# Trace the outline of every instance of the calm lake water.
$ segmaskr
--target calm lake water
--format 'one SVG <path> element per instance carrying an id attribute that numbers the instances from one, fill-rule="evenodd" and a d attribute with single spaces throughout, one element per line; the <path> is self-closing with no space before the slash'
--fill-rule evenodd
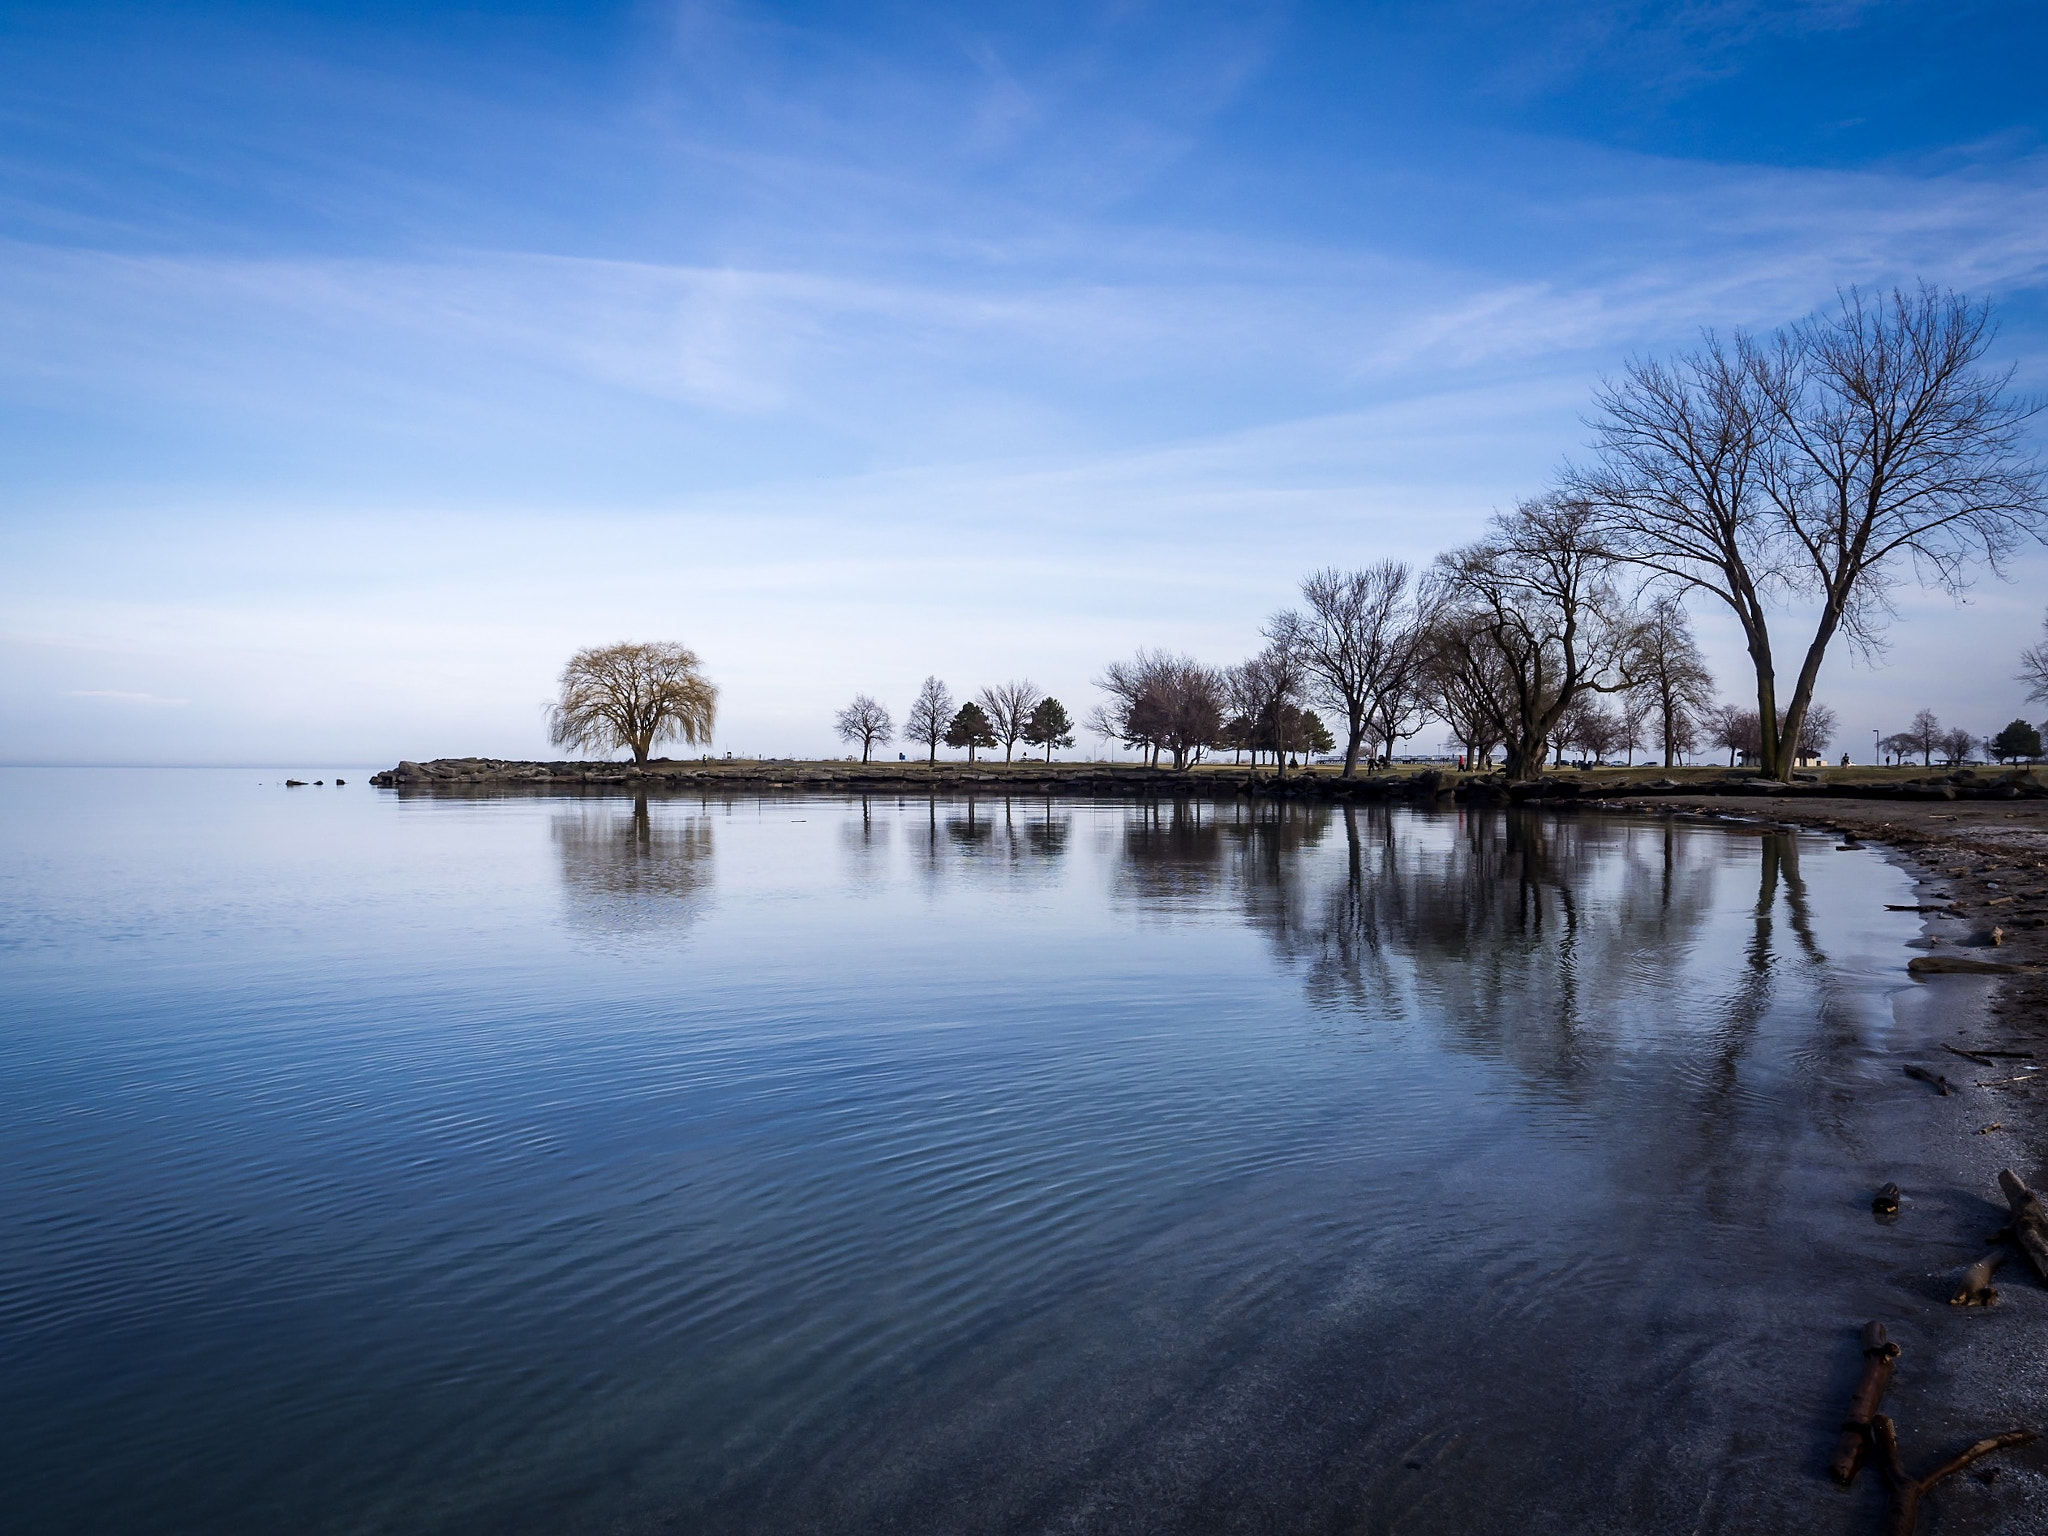
<path id="1" fill-rule="evenodd" d="M 1597 817 L 1017 800 L 404 799 L 361 783 L 285 791 L 277 771 L 0 771 L 0 1437 L 7 1532 L 308 1532 L 1864 1529 L 1877 1492 L 1837 1493 L 1819 1476 L 1891 1237 L 1868 1216 L 1888 1128 L 1856 1085 L 1892 1082 L 1908 884 L 1891 866 L 1818 837 Z"/>

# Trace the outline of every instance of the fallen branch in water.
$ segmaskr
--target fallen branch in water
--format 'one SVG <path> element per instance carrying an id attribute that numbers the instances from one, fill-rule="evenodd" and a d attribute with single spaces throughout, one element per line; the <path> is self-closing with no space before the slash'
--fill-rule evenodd
<path id="1" fill-rule="evenodd" d="M 1950 1299 L 1950 1305 L 1973 1306 L 1992 1306 L 1998 1301 L 1998 1293 L 1991 1285 L 1991 1280 L 2010 1255 L 2004 1252 L 1992 1252 L 1970 1266 L 1963 1272 L 1957 1292 Z"/>
<path id="2" fill-rule="evenodd" d="M 1887 1340 L 1883 1323 L 1871 1320 L 1862 1327 L 1861 1346 L 1865 1364 L 1841 1428 L 1837 1449 L 1829 1467 L 1830 1477 L 1844 1487 L 1852 1483 L 1866 1456 L 1873 1419 L 1888 1387 L 1900 1346 Z"/>
<path id="3" fill-rule="evenodd" d="M 1935 1087 L 1942 1096 L 1950 1096 L 1953 1087 L 1946 1078 L 1927 1069 L 1916 1065 L 1907 1065 L 1903 1068 L 1905 1075 L 1926 1082 Z"/>
<path id="4" fill-rule="evenodd" d="M 1880 1467 L 1892 1496 L 1885 1529 L 1886 1536 L 1913 1536 L 1917 1523 L 1921 1501 L 1934 1486 L 2000 1449 L 2031 1442 L 2037 1437 L 2033 1432 L 2021 1429 L 1986 1437 L 1920 1478 L 1913 1478 L 1905 1471 L 1892 1419 L 1879 1413 L 1873 1417 L 1870 1430 L 1878 1448 Z"/>
<path id="5" fill-rule="evenodd" d="M 1999 1064 L 1987 1054 L 1966 1050 L 1942 1041 L 1941 1048 L 1955 1055 L 1989 1067 L 1994 1067 Z"/>
<path id="6" fill-rule="evenodd" d="M 1976 1086 L 1982 1088 L 2025 1084 L 2043 1080 L 2038 1072 L 2029 1072 L 2007 1078 L 1987 1081 L 1977 1081 Z"/>
<path id="7" fill-rule="evenodd" d="M 2013 1241 L 2020 1247 L 2039 1276 L 2048 1281 L 2048 1210 L 2044 1210 L 2042 1202 L 2011 1169 L 2000 1171 L 1998 1180 L 2012 1214 L 2011 1232 Z"/>

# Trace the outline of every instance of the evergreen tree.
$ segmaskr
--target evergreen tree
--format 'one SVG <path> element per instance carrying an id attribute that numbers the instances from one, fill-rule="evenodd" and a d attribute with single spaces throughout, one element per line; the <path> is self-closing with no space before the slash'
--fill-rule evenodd
<path id="1" fill-rule="evenodd" d="M 977 747 L 994 747 L 998 739 L 990 718 L 979 703 L 970 701 L 961 706 L 946 730 L 944 741 L 949 747 L 964 748 L 968 751 L 970 763 L 974 762 Z"/>
<path id="2" fill-rule="evenodd" d="M 1048 696 L 1038 701 L 1026 723 L 1022 738 L 1028 745 L 1045 747 L 1047 763 L 1054 748 L 1069 748 L 1074 744 L 1073 723 L 1061 703 L 1054 697 Z"/>
<path id="3" fill-rule="evenodd" d="M 1334 737 L 1315 711 L 1305 711 L 1301 718 L 1300 729 L 1306 752 L 1319 755 L 1333 751 L 1336 745 Z"/>
<path id="4" fill-rule="evenodd" d="M 1993 757 L 2003 761 L 2034 760 L 2042 755 L 2043 745 L 2041 732 L 2022 719 L 2015 719 L 1986 743 Z"/>

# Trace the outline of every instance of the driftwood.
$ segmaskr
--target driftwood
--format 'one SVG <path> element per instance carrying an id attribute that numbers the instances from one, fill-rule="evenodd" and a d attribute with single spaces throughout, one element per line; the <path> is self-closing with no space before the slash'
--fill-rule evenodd
<path id="1" fill-rule="evenodd" d="M 1992 1306 L 1998 1301 L 1998 1293 L 1990 1283 L 1996 1272 L 2010 1256 L 2007 1252 L 1992 1252 L 1967 1268 L 1962 1274 L 1957 1292 L 1950 1299 L 1950 1305 L 1975 1306 Z"/>
<path id="2" fill-rule="evenodd" d="M 2033 1083 L 2044 1080 L 2040 1073 L 2031 1071 L 2011 1077 L 1986 1081 L 1981 1080 L 1975 1085 L 1980 1088 L 1999 1087 Z"/>
<path id="3" fill-rule="evenodd" d="M 1947 905 L 1901 905 L 1887 904 L 1887 910 L 1929 914 L 1948 914 L 1953 910 Z"/>
<path id="4" fill-rule="evenodd" d="M 1872 1321 L 1865 1324 L 1860 1338 L 1865 1364 L 1842 1425 L 1836 1452 L 1830 1463 L 1829 1472 L 1834 1481 L 1845 1486 L 1852 1483 L 1865 1458 L 1874 1419 L 1890 1381 L 1899 1346 L 1887 1340 L 1883 1323 Z"/>
<path id="5" fill-rule="evenodd" d="M 2029 1430 L 2016 1430 L 1986 1437 L 1918 1479 L 1911 1477 L 1904 1468 L 1893 1421 L 1887 1415 L 1875 1414 L 1869 1428 L 1877 1448 L 1879 1465 L 1891 1496 L 1885 1528 L 1886 1536 L 1914 1536 L 1922 1499 L 1936 1485 L 1997 1450 L 2033 1441 L 2037 1437 Z"/>
<path id="6" fill-rule="evenodd" d="M 1903 1068 L 1905 1075 L 1926 1082 L 1935 1087 L 1942 1096 L 1950 1096 L 1953 1087 L 1946 1078 L 1926 1068 L 1915 1065 L 1908 1065 Z"/>
<path id="7" fill-rule="evenodd" d="M 1941 1048 L 1959 1057 L 1993 1068 L 1999 1064 L 1989 1054 L 1963 1049 L 1942 1041 Z"/>
<path id="8" fill-rule="evenodd" d="M 2025 1254 L 2038 1275 L 2048 1281 L 2048 1213 L 2041 1201 L 2011 1169 L 2001 1170 L 1998 1178 L 2012 1215 L 2011 1231 L 2013 1240 Z"/>
<path id="9" fill-rule="evenodd" d="M 1950 955 L 1921 955 L 1908 960 L 1907 973 L 1916 976 L 1936 974 L 2002 975 L 2030 973 L 2040 968 L 2030 963 L 1980 960 Z"/>

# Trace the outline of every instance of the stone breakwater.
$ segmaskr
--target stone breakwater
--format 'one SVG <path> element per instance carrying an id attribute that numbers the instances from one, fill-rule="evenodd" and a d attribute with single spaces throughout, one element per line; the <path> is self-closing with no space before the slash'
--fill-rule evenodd
<path id="1" fill-rule="evenodd" d="M 1348 780 L 1326 767 L 1278 776 L 1271 770 L 1208 764 L 1185 772 L 1130 764 L 1022 762 L 1006 764 L 677 761 L 659 760 L 642 765 L 607 762 L 539 762 L 448 757 L 425 763 L 407 761 L 371 777 L 372 785 L 408 792 L 667 792 L 808 790 L 853 793 L 986 793 L 1153 797 L 1236 797 L 1431 802 L 1498 805 L 1596 803 L 1661 796 L 1916 801 L 2048 799 L 2048 782 L 2034 773 L 1969 770 L 1863 783 L 1804 775 L 1787 785 L 1742 774 L 1678 780 L 1649 771 L 1639 776 L 1551 775 L 1515 784 L 1498 774 L 1469 775 L 1438 769 L 1361 775 Z"/>

